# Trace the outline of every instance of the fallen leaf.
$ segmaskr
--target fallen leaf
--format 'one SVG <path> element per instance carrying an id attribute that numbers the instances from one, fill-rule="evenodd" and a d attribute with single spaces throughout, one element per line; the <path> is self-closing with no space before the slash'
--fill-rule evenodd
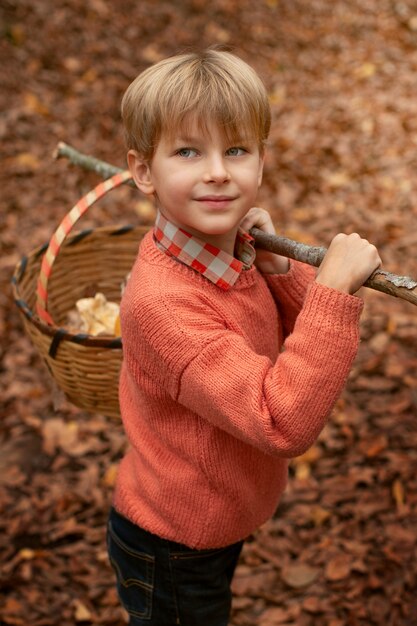
<path id="1" fill-rule="evenodd" d="M 316 580 L 320 572 L 318 568 L 311 567 L 307 564 L 303 563 L 295 563 L 284 567 L 281 573 L 281 576 L 285 583 L 291 587 L 298 588 L 306 587 Z"/>
<path id="2" fill-rule="evenodd" d="M 351 183 L 351 178 L 348 172 L 344 171 L 338 171 L 329 173 L 323 177 L 328 185 L 333 188 L 339 188 L 347 186 Z"/>
<path id="3" fill-rule="evenodd" d="M 246 595 L 255 596 L 264 589 L 270 587 L 277 577 L 276 573 L 269 564 L 265 567 L 247 571 L 248 570 L 239 566 L 236 569 L 235 575 L 232 582 L 232 591 L 238 596 Z"/>
<path id="4" fill-rule="evenodd" d="M 264 610 L 260 617 L 259 624 L 261 626 L 273 626 L 283 624 L 287 622 L 291 618 L 287 610 L 282 608 L 276 607 L 271 607 Z"/>
<path id="5" fill-rule="evenodd" d="M 25 152 L 17 155 L 13 160 L 16 165 L 20 168 L 23 168 L 29 170 L 35 171 L 39 169 L 41 165 L 39 158 L 34 154 L 30 152 Z"/>
<path id="6" fill-rule="evenodd" d="M 404 487 L 400 479 L 396 479 L 393 484 L 392 487 L 392 491 L 393 497 L 397 507 L 397 510 L 401 510 L 404 506 L 405 500 L 405 492 Z"/>
<path id="7" fill-rule="evenodd" d="M 408 21 L 408 26 L 411 31 L 417 31 L 417 15 L 413 15 Z"/>
<path id="8" fill-rule="evenodd" d="M 304 480 L 308 479 L 311 474 L 311 467 L 309 463 L 301 462 L 297 462 L 295 465 L 295 478 L 298 480 Z"/>
<path id="9" fill-rule="evenodd" d="M 22 605 L 19 601 L 12 597 L 10 597 L 5 599 L 5 602 L 3 608 L 4 614 L 7 615 L 17 614 L 21 612 L 22 606 Z"/>
<path id="10" fill-rule="evenodd" d="M 373 458 L 378 456 L 382 452 L 387 449 L 388 445 L 388 441 L 387 437 L 383 434 L 381 434 L 371 441 L 365 441 L 361 443 L 360 447 L 368 458 Z"/>
<path id="11" fill-rule="evenodd" d="M 92 615 L 89 609 L 79 599 L 75 599 L 73 603 L 74 607 L 74 617 L 76 622 L 80 622 L 91 621 Z"/>
<path id="12" fill-rule="evenodd" d="M 115 483 L 116 478 L 118 469 L 118 465 L 114 463 L 112 463 L 107 469 L 104 475 L 103 480 L 104 484 L 109 487 L 113 487 Z"/>
<path id="13" fill-rule="evenodd" d="M 325 568 L 325 575 L 326 579 L 332 582 L 342 580 L 348 577 L 351 571 L 352 561 L 351 556 L 342 554 L 337 556 L 330 559 L 327 564 Z"/>
<path id="14" fill-rule="evenodd" d="M 362 80 L 372 77 L 376 72 L 376 66 L 372 63 L 367 62 L 363 64 L 359 67 L 355 69 L 355 73 L 354 71 L 356 77 Z"/>
<path id="15" fill-rule="evenodd" d="M 15 46 L 21 46 L 26 40 L 27 37 L 25 29 L 23 25 L 21 24 L 15 24 L 10 27 L 10 35 Z"/>
<path id="16" fill-rule="evenodd" d="M 303 605 L 302 605 L 304 610 L 310 613 L 316 614 L 321 612 L 322 610 L 322 603 L 320 599 L 315 596 L 309 596 L 303 601 Z"/>
<path id="17" fill-rule="evenodd" d="M 35 93 L 31 92 L 26 92 L 24 95 L 24 103 L 25 107 L 29 112 L 37 114 L 43 116 L 48 116 L 50 113 L 49 109 L 46 105 Z"/>
<path id="18" fill-rule="evenodd" d="M 331 512 L 328 510 L 320 506 L 314 506 L 312 509 L 311 513 L 311 517 L 315 525 L 318 527 L 322 526 L 331 516 Z"/>

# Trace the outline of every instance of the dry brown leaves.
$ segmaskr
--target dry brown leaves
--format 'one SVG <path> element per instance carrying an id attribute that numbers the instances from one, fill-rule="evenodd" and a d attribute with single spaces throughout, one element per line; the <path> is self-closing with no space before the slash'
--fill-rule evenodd
<path id="1" fill-rule="evenodd" d="M 359 231 L 379 246 L 387 270 L 416 277 L 417 207 L 415 90 L 417 62 L 417 8 L 414 1 L 266 0 L 257 3 L 233 0 L 152 2 L 73 0 L 62 3 L 5 0 L 0 8 L 1 38 L 0 50 L 2 178 L 0 289 L 0 376 L 0 624 L 21 626 L 120 625 L 127 623 L 118 603 L 105 549 L 105 522 L 117 465 L 126 443 L 119 423 L 100 416 L 90 416 L 66 404 L 50 387 L 48 376 L 22 328 L 9 288 L 10 273 L 20 256 L 45 242 L 73 203 L 97 182 L 97 177 L 50 157 L 59 140 L 123 167 L 124 150 L 118 110 L 121 95 L 132 78 L 149 63 L 188 46 L 227 43 L 256 66 L 267 82 L 274 116 L 271 144 L 260 201 L 271 210 L 280 232 L 308 243 L 327 245 L 336 231 Z M 247 541 L 234 580 L 233 626 L 414 626 L 417 622 L 417 340 L 414 307 L 368 291 L 362 325 L 362 343 L 348 385 L 319 441 L 307 454 L 292 463 L 290 484 L 275 517 Z M 134 221 L 139 213 L 148 222 L 153 211 L 140 209 L 141 199 L 129 204 L 122 190 L 116 199 L 102 201 L 82 226 Z"/>

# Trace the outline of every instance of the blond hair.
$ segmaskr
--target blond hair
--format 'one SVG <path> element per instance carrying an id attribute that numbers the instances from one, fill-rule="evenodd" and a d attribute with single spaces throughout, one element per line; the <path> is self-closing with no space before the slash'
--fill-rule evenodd
<path id="1" fill-rule="evenodd" d="M 122 117 L 128 149 L 135 149 L 146 160 L 151 160 L 162 133 L 173 134 L 185 125 L 191 116 L 204 130 L 210 122 L 218 123 L 230 139 L 249 137 L 256 139 L 262 152 L 269 133 L 271 118 L 268 96 L 264 85 L 258 75 L 247 63 L 228 51 L 215 49 L 209 49 L 202 52 L 187 53 L 165 59 L 148 68 L 133 81 L 125 93 L 122 102 Z"/>

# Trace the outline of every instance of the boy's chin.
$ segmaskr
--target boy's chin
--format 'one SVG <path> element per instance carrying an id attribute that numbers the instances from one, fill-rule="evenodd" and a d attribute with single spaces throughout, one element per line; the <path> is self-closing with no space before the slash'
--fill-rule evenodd
<path id="1" fill-rule="evenodd" d="M 213 236 L 219 236 L 223 235 L 232 234 L 238 230 L 240 223 L 240 219 L 237 223 L 233 220 L 224 220 L 220 219 L 213 223 L 201 224 L 201 231 L 208 235 Z"/>

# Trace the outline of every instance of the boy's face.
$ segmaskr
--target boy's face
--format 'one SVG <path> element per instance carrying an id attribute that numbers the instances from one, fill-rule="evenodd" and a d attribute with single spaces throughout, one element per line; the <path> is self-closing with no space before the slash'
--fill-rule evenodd
<path id="1" fill-rule="evenodd" d="M 136 152 L 130 151 L 128 155 L 129 166 L 139 189 L 149 195 L 155 195 L 158 207 L 167 219 L 203 240 L 233 254 L 235 240 L 238 227 L 242 219 L 255 203 L 262 177 L 264 157 L 260 153 L 256 138 L 230 144 L 221 128 L 214 124 L 209 124 L 206 132 L 202 131 L 196 123 L 186 125 L 187 130 L 179 131 L 172 138 L 162 135 L 150 164 L 143 161 Z"/>

